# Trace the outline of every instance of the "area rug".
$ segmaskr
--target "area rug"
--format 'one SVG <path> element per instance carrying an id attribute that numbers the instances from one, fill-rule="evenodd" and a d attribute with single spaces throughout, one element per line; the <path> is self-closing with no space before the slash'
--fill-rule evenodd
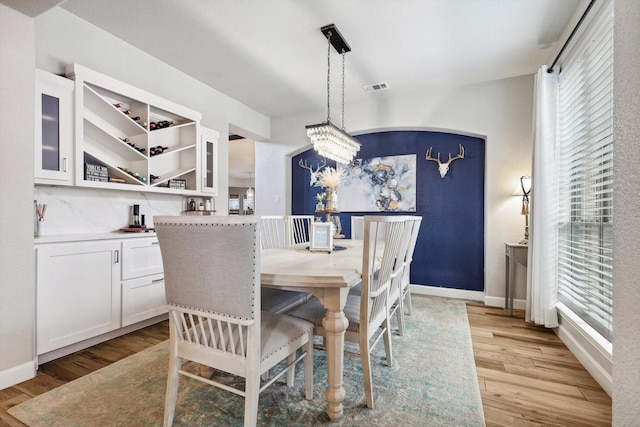
<path id="1" fill-rule="evenodd" d="M 304 387 L 301 366 L 296 375 L 295 385 L 289 389 L 283 381 L 276 382 L 259 396 L 258 426 L 314 426 L 321 425 L 344 426 L 485 426 L 465 304 L 459 301 L 426 297 L 413 297 L 413 315 L 406 317 L 405 336 L 395 335 L 393 341 L 394 362 L 392 367 L 385 366 L 384 347 L 380 341 L 372 358 L 375 409 L 367 409 L 363 388 L 362 371 L 359 358 L 345 355 L 344 386 L 346 393 L 343 418 L 337 422 L 330 422 L 325 411 L 326 362 L 323 352 L 316 349 L 314 356 L 314 399 L 309 401 L 304 399 Z M 168 359 L 168 344 L 164 342 L 20 404 L 8 410 L 10 414 L 31 427 L 162 426 Z M 242 426 L 244 400 L 237 395 L 219 390 L 189 378 L 181 377 L 174 426 Z"/>

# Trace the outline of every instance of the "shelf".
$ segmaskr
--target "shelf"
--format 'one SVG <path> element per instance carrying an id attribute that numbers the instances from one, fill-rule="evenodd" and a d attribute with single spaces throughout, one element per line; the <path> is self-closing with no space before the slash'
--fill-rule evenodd
<path id="1" fill-rule="evenodd" d="M 172 194 L 193 195 L 202 191 L 199 124 L 202 114 L 76 64 L 66 66 L 66 74 L 75 80 L 76 96 L 76 141 L 75 184 L 81 186 L 125 189 Z M 87 180 L 84 172 L 85 156 L 88 163 L 106 167 L 110 177 L 125 179 L 125 183 L 118 183 Z M 162 121 L 172 122 L 171 126 L 149 130 L 148 123 Z M 185 188 L 169 188 L 169 181 L 175 179 L 184 180 Z M 151 149 L 160 146 L 168 149 L 162 153 L 151 156 Z M 121 170 L 125 169 L 138 173 L 144 182 Z M 151 175 L 159 177 L 151 184 Z M 141 117 L 137 122 L 131 119 L 137 116 Z M 131 110 L 127 115 L 124 110 Z M 137 148 L 145 150 L 140 152 Z"/>
<path id="2" fill-rule="evenodd" d="M 108 182 L 109 184 L 130 185 L 143 186 L 147 184 L 134 177 L 120 169 L 121 166 L 106 162 L 103 157 L 97 157 L 96 155 L 86 151 L 84 157 L 84 162 L 96 165 L 99 165 L 107 167 L 109 177 L 112 177 L 125 179 L 125 183 L 120 183 Z M 99 185 L 106 184 L 106 182 L 86 180 L 85 178 L 85 182 L 94 185 L 98 184 Z M 138 172 L 141 176 L 147 177 L 146 169 L 144 173 Z"/>
<path id="3" fill-rule="evenodd" d="M 84 85 L 84 117 L 89 118 L 96 124 L 105 129 L 111 134 L 118 138 L 126 138 L 147 133 L 146 129 L 140 125 L 114 106 L 111 102 L 114 101 L 103 98 L 93 89 L 87 85 Z M 145 119 L 141 118 L 141 122 Z"/>
<path id="4" fill-rule="evenodd" d="M 170 171 L 164 175 L 160 175 L 160 178 L 155 181 L 151 186 L 158 187 L 162 184 L 166 184 L 169 180 L 182 178 L 184 176 L 191 173 L 195 173 L 195 167 L 191 168 L 187 168 Z"/>
<path id="5" fill-rule="evenodd" d="M 173 122 L 173 125 L 167 128 L 162 128 L 151 130 L 151 132 L 157 132 L 187 124 L 192 124 L 193 120 L 184 117 L 167 111 L 156 107 L 150 106 L 149 123 L 153 122 L 157 122 L 164 121 Z"/>
<path id="6" fill-rule="evenodd" d="M 84 129 L 85 131 L 85 144 L 93 146 L 99 145 L 103 152 L 111 153 L 111 156 L 116 156 L 128 161 L 138 161 L 145 160 L 147 156 L 130 146 L 125 142 L 110 134 L 104 129 L 93 123 L 90 119 L 85 117 Z M 136 138 L 128 140 L 141 148 L 145 148 L 146 154 L 146 140 L 143 144 Z"/>
<path id="7" fill-rule="evenodd" d="M 154 147 L 158 146 L 169 147 L 170 150 L 180 147 L 189 147 L 194 145 L 197 141 L 197 128 L 195 123 L 187 123 L 182 125 L 174 126 L 149 132 L 149 147 Z"/>

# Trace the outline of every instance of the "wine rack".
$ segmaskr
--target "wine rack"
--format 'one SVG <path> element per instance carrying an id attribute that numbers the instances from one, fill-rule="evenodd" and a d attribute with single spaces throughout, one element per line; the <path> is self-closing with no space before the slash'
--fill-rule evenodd
<path id="1" fill-rule="evenodd" d="M 76 127 L 76 186 L 127 189 L 141 191 L 164 192 L 175 194 L 198 194 L 202 189 L 200 183 L 201 175 L 199 141 L 199 124 L 201 117 L 199 113 L 89 69 L 77 64 L 70 64 L 67 68 L 67 76 L 75 79 Z M 86 178 L 86 164 L 107 169 L 108 183 Z M 175 180 L 185 181 L 184 188 L 176 188 L 169 184 Z"/>

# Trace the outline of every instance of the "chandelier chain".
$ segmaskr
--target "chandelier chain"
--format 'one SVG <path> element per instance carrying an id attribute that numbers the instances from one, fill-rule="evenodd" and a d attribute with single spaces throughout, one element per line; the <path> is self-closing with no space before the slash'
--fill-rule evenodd
<path id="1" fill-rule="evenodd" d="M 330 30 L 327 34 L 328 45 L 327 66 L 327 118 L 327 122 L 331 122 L 330 113 L 330 66 L 331 44 L 331 36 L 332 34 Z"/>
<path id="2" fill-rule="evenodd" d="M 342 52 L 342 130 L 345 130 L 345 122 L 344 118 L 345 112 L 345 59 L 345 53 L 343 49 Z"/>

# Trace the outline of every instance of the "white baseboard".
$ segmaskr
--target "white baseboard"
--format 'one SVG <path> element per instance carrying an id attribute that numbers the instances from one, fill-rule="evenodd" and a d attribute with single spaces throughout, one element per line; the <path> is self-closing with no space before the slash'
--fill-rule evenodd
<path id="1" fill-rule="evenodd" d="M 505 297 L 492 297 L 488 296 L 484 298 L 484 302 L 487 306 L 498 307 L 505 307 Z M 513 303 L 514 309 L 525 310 L 526 306 L 525 304 L 525 300 L 519 299 L 514 299 Z"/>
<path id="2" fill-rule="evenodd" d="M 439 287 L 422 285 L 418 285 L 410 284 L 410 290 L 411 294 L 418 295 L 426 295 L 444 297 L 477 301 L 483 301 L 484 297 L 484 292 L 480 291 L 473 291 L 456 289 Z"/>
<path id="3" fill-rule="evenodd" d="M 0 371 L 0 390 L 7 388 L 35 377 L 37 368 L 37 360 L 33 360 L 22 364 L 2 371 Z"/>

